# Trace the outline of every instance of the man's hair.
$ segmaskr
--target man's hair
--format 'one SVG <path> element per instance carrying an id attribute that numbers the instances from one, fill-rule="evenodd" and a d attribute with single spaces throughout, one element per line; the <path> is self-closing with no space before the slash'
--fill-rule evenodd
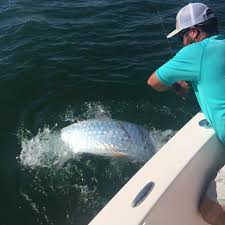
<path id="1" fill-rule="evenodd" d="M 214 17 L 202 23 L 195 25 L 195 27 L 199 28 L 201 31 L 206 32 L 206 33 L 211 35 L 219 33 L 218 32 L 218 21 L 216 17 Z M 208 9 L 206 13 L 207 13 L 207 15 L 213 14 L 214 12 L 210 9 Z"/>

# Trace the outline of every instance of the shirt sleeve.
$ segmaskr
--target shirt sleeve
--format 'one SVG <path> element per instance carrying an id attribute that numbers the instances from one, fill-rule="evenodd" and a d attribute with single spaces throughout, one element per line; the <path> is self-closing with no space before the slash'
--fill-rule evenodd
<path id="1" fill-rule="evenodd" d="M 202 58 L 203 52 L 203 46 L 199 43 L 194 43 L 183 48 L 170 60 L 166 63 L 156 70 L 156 75 L 159 80 L 163 83 L 168 86 L 170 86 L 174 83 L 181 80 L 190 81 L 196 81 L 200 79 L 201 65 Z"/>

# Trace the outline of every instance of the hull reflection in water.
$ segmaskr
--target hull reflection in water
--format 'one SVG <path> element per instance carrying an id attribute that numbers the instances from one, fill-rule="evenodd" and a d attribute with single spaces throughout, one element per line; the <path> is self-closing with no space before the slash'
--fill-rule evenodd
<path id="1" fill-rule="evenodd" d="M 103 155 L 116 156 L 127 156 L 143 160 L 150 158 L 155 152 L 155 147 L 153 142 L 153 138 L 150 132 L 146 129 L 140 126 L 128 122 L 116 120 L 108 119 L 95 119 L 91 120 L 88 120 L 76 123 L 62 129 L 61 133 L 61 137 L 64 142 L 76 153 L 87 153 Z"/>

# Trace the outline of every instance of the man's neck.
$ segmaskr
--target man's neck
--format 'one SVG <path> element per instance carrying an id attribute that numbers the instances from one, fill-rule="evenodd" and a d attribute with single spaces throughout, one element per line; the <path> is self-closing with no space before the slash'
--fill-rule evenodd
<path id="1" fill-rule="evenodd" d="M 215 33 L 209 34 L 205 32 L 201 32 L 201 33 L 196 41 L 197 42 L 199 42 L 205 39 L 213 36 L 217 34 L 218 33 Z"/>

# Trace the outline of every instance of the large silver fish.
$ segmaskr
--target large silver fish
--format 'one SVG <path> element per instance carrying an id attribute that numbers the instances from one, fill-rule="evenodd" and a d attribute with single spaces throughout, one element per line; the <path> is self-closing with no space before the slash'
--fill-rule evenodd
<path id="1" fill-rule="evenodd" d="M 149 159 L 155 152 L 155 147 L 153 143 L 153 139 L 149 131 L 142 127 L 129 122 L 122 121 L 110 119 L 93 119 L 76 123 L 62 129 L 61 132 L 61 137 L 64 142 L 72 149 L 74 153 L 89 153 L 103 155 L 120 156 L 127 155 L 138 159 L 145 160 Z"/>

